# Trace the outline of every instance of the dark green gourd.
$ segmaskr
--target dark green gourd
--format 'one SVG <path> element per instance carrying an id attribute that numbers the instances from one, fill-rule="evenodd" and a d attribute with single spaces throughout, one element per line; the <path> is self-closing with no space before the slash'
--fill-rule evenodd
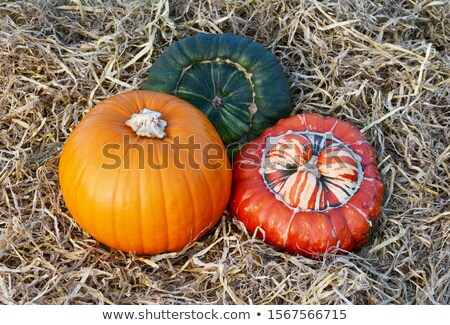
<path id="1" fill-rule="evenodd" d="M 191 37 L 185 38 L 172 44 L 156 61 L 151 68 L 144 89 L 173 94 L 189 102 L 206 114 L 222 138 L 225 145 L 237 144 L 249 141 L 260 135 L 266 128 L 275 124 L 279 119 L 287 117 L 291 111 L 291 99 L 289 86 L 282 69 L 275 56 L 264 48 L 261 44 L 233 34 L 223 34 L 219 35 L 202 33 Z"/>

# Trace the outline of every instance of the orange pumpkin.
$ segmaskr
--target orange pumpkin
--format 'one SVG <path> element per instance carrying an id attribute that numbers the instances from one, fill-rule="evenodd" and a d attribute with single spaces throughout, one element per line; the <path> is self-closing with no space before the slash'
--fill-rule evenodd
<path id="1" fill-rule="evenodd" d="M 273 127 L 268 129 L 257 139 L 245 145 L 237 156 L 233 166 L 233 188 L 230 206 L 232 211 L 245 225 L 252 232 L 256 232 L 269 243 L 292 252 L 311 257 L 317 257 L 327 251 L 340 252 L 350 251 L 362 246 L 369 240 L 372 228 L 378 219 L 382 202 L 383 187 L 373 150 L 357 128 L 346 122 L 316 114 L 301 114 L 280 121 Z"/>
<path id="2" fill-rule="evenodd" d="M 113 96 L 95 106 L 83 119 L 70 135 L 62 151 L 59 168 L 60 185 L 67 207 L 80 226 L 101 242 L 117 249 L 138 254 L 153 254 L 180 250 L 197 239 L 214 226 L 227 206 L 231 189 L 231 169 L 221 138 L 203 113 L 187 102 L 170 95 L 142 90 L 128 92 Z"/>

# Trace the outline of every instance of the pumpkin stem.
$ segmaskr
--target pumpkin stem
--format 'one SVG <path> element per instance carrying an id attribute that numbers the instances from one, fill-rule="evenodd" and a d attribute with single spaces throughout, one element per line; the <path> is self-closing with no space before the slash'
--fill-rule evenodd
<path id="1" fill-rule="evenodd" d="M 220 109 L 221 105 L 221 98 L 217 96 L 216 95 L 212 101 L 213 108 L 217 110 Z"/>
<path id="2" fill-rule="evenodd" d="M 125 121 L 125 124 L 130 127 L 135 131 L 138 136 L 162 139 L 166 137 L 166 133 L 164 131 L 167 125 L 166 121 L 161 119 L 161 113 L 153 111 L 147 108 L 143 108 L 138 114 L 133 114 L 129 120 Z"/>

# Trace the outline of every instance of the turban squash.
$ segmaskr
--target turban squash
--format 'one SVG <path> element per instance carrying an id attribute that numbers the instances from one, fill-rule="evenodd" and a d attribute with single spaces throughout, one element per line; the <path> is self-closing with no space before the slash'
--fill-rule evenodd
<path id="1" fill-rule="evenodd" d="M 383 187 L 373 150 L 357 128 L 346 122 L 316 114 L 301 114 L 282 120 L 273 127 L 268 129 L 257 139 L 243 146 L 233 165 L 233 186 L 230 206 L 232 211 L 245 225 L 251 232 L 255 232 L 269 243 L 292 252 L 308 256 L 319 256 L 327 251 L 341 252 L 356 249 L 368 241 L 372 227 L 378 219 L 382 201 Z"/>
<path id="2" fill-rule="evenodd" d="M 256 138 L 268 127 L 273 125 L 281 118 L 288 117 L 291 111 L 290 89 L 282 69 L 275 56 L 264 48 L 261 44 L 233 34 L 224 34 L 218 35 L 201 33 L 173 43 L 155 62 L 150 69 L 145 89 L 173 94 L 191 103 L 202 111 L 209 118 L 232 154 L 233 144 L 240 143 Z"/>
<path id="3" fill-rule="evenodd" d="M 113 96 L 95 106 L 72 132 L 64 146 L 60 159 L 59 176 L 62 193 L 69 210 L 80 226 L 101 242 L 120 250 L 141 254 L 152 254 L 180 250 L 201 236 L 216 223 L 228 204 L 231 188 L 231 168 L 223 143 L 212 125 L 205 115 L 186 101 L 167 94 L 141 90 L 128 92 Z"/>

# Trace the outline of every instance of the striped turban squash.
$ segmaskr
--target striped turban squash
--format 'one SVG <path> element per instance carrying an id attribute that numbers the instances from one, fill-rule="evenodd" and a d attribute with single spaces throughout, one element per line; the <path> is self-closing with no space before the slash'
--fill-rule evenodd
<path id="1" fill-rule="evenodd" d="M 255 232 L 268 243 L 291 252 L 311 257 L 317 257 L 328 251 L 339 253 L 359 248 L 369 240 L 372 228 L 378 220 L 382 201 L 383 187 L 373 150 L 357 128 L 346 122 L 316 114 L 302 114 L 281 120 L 273 127 L 266 130 L 260 137 L 244 146 L 236 157 L 233 167 L 233 186 L 230 206 L 232 211 L 244 224 L 250 232 Z"/>

